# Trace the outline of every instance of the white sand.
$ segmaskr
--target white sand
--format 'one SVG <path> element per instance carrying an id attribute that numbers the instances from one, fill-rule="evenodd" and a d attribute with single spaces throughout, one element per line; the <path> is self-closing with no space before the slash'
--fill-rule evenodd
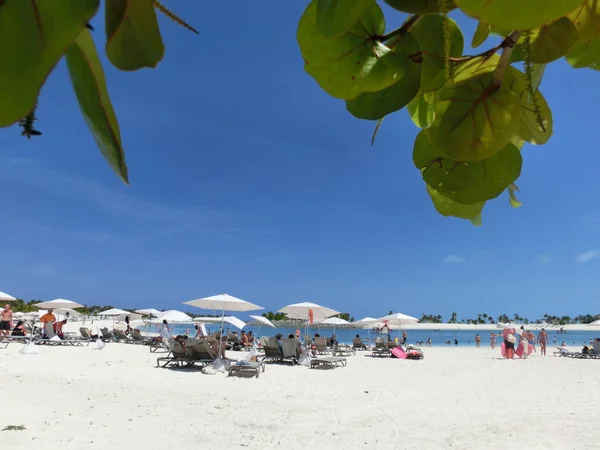
<path id="1" fill-rule="evenodd" d="M 467 348 L 426 348 L 424 361 L 366 358 L 362 352 L 349 358 L 348 367 L 331 370 L 315 370 L 287 365 L 269 365 L 259 379 L 206 375 L 198 371 L 155 368 L 157 354 L 151 354 L 146 347 L 110 343 L 105 349 L 42 347 L 39 355 L 21 355 L 19 343 L 0 351 L 0 429 L 10 425 L 25 425 L 25 431 L 0 431 L 0 449 L 58 448 L 62 450 L 99 449 L 243 448 L 248 449 L 290 448 L 355 449 L 489 449 L 501 443 L 519 449 L 577 449 L 598 448 L 600 381 L 600 361 L 531 356 L 528 360 L 505 361 L 499 358 L 499 350 Z"/>

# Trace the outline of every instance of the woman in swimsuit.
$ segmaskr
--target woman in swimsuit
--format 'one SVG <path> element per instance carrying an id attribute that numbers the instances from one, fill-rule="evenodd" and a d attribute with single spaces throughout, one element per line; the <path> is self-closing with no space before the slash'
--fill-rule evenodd
<path id="1" fill-rule="evenodd" d="M 548 337 L 547 333 L 544 328 L 542 328 L 538 336 L 537 341 L 540 345 L 540 351 L 541 355 L 546 356 L 546 348 L 548 341 Z"/>
<path id="2" fill-rule="evenodd" d="M 490 337 L 490 341 L 491 349 L 493 350 L 495 348 L 496 342 L 496 334 L 493 332 L 491 332 Z"/>

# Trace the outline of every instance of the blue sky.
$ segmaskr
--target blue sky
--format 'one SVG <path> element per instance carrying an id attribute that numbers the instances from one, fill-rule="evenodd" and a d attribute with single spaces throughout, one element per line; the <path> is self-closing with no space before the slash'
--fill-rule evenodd
<path id="1" fill-rule="evenodd" d="M 167 52 L 158 69 L 123 74 L 107 66 L 107 76 L 127 152 L 131 186 L 123 186 L 102 159 L 79 113 L 63 62 L 49 78 L 41 96 L 38 125 L 45 135 L 28 142 L 15 127 L 0 132 L 0 185 L 3 195 L 0 229 L 0 290 L 28 299 L 68 298 L 87 304 L 110 304 L 121 307 L 182 308 L 181 302 L 226 291 L 273 310 L 296 301 L 314 301 L 358 316 L 384 314 L 391 310 L 417 315 L 429 313 L 467 317 L 478 313 L 522 315 L 597 313 L 600 294 L 600 181 L 595 136 L 598 75 L 590 70 L 573 70 L 561 61 L 548 68 L 541 89 L 554 113 L 555 135 L 545 147 L 524 147 L 524 170 L 518 183 L 524 207 L 514 211 L 505 196 L 487 204 L 481 228 L 474 228 L 467 222 L 438 216 L 430 202 L 423 183 L 411 162 L 412 143 L 418 131 L 403 110 L 383 123 L 374 149 L 369 146 L 373 123 L 351 118 L 342 102 L 328 97 L 305 72 L 295 39 L 296 25 L 306 1 L 237 2 L 229 12 L 216 2 L 167 2 L 201 31 L 198 37 L 162 19 Z M 102 13 L 94 22 L 96 39 L 103 39 Z M 460 18 L 469 43 L 473 24 Z M 402 16 L 392 15 L 388 27 L 401 23 Z"/>

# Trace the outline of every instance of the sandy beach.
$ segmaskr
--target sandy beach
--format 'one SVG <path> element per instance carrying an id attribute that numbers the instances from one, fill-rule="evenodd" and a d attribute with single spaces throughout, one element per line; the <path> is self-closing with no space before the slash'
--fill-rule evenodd
<path id="1" fill-rule="evenodd" d="M 85 347 L 41 347 L 41 354 L 22 355 L 18 343 L 0 351 L 2 401 L 0 429 L 10 426 L 25 426 L 25 430 L 0 431 L 2 448 L 25 449 L 41 446 L 63 450 L 93 448 L 214 448 L 221 447 L 255 449 L 274 448 L 431 449 L 449 448 L 478 449 L 500 444 L 522 449 L 576 449 L 599 448 L 596 430 L 600 414 L 597 409 L 600 361 L 533 356 L 526 360 L 507 361 L 499 358 L 499 352 L 484 348 L 426 348 L 424 361 L 370 358 L 363 351 L 349 358 L 347 367 L 321 371 L 300 366 L 270 364 L 260 378 L 228 377 L 224 374 L 206 375 L 196 369 L 155 369 L 157 355 L 142 346 L 111 343 L 100 351 Z M 233 359 L 240 354 L 228 352 Z"/>

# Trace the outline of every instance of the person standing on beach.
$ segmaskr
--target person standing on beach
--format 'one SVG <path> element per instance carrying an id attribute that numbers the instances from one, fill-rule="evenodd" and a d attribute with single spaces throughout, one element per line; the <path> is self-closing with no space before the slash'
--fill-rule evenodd
<path id="1" fill-rule="evenodd" d="M 540 354 L 544 356 L 546 356 L 546 347 L 548 343 L 548 337 L 547 333 L 544 328 L 542 328 L 538 336 L 537 341 L 540 345 Z"/>
<path id="2" fill-rule="evenodd" d="M 479 334 L 476 334 L 475 341 L 477 349 L 478 348 L 480 347 L 481 339 L 481 338 Z"/>
<path id="3" fill-rule="evenodd" d="M 402 341 L 402 345 L 406 345 L 407 339 L 407 335 L 406 330 L 403 330 Z"/>
<path id="4" fill-rule="evenodd" d="M 490 345 L 492 350 L 496 349 L 495 348 L 496 342 L 496 334 L 493 332 L 491 332 L 490 335 Z"/>
<path id="5" fill-rule="evenodd" d="M 11 327 L 12 315 L 12 311 L 10 305 L 6 304 L 3 310 L 0 315 L 0 341 L 4 338 L 9 336 L 10 331 Z"/>
<path id="6" fill-rule="evenodd" d="M 503 334 L 505 349 L 505 357 L 508 359 L 514 359 L 514 352 L 515 348 L 514 344 L 516 343 L 515 330 L 514 328 L 505 328 L 502 334 Z"/>
<path id="7" fill-rule="evenodd" d="M 48 309 L 47 313 L 40 317 L 40 321 L 43 325 L 43 335 L 47 338 L 52 337 L 50 336 L 54 334 L 53 325 L 56 321 L 56 317 L 53 313 L 53 309 Z"/>

